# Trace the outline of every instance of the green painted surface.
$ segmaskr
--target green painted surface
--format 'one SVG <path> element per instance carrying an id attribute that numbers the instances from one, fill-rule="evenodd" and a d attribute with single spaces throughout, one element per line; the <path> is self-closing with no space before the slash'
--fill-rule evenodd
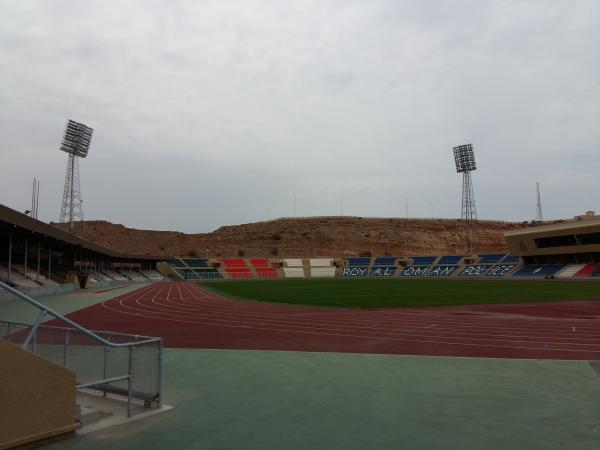
<path id="1" fill-rule="evenodd" d="M 206 287 L 227 296 L 252 300 L 284 303 L 343 307 L 434 306 L 472 304 L 589 300 L 600 300 L 600 281 L 538 280 L 503 280 L 444 279 L 428 278 L 414 279 L 405 277 L 392 279 L 357 279 L 275 280 L 219 281 L 201 283 Z"/>
<path id="2" fill-rule="evenodd" d="M 98 289 L 101 291 L 109 289 L 108 291 L 99 293 L 92 289 L 84 290 L 78 290 L 67 294 L 36 297 L 34 298 L 52 309 L 64 315 L 69 313 L 92 305 L 133 291 L 146 285 L 147 284 L 136 284 L 124 285 L 118 289 L 114 289 L 110 286 Z M 14 299 L 0 301 L 0 320 L 25 323 L 29 324 L 34 322 L 40 311 L 26 302 L 16 298 Z M 52 320 L 51 316 L 46 320 Z"/>
<path id="3" fill-rule="evenodd" d="M 165 401 L 176 409 L 153 417 L 51 445 L 48 449 L 287 449 L 478 449 L 511 450 L 600 449 L 600 378 L 587 362 L 414 357 L 374 355 L 241 351 L 181 350 L 168 349 L 165 353 Z"/>

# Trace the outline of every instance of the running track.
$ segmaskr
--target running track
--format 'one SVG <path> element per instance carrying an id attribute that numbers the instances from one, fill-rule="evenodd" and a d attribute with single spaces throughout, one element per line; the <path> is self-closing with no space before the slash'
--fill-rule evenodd
<path id="1" fill-rule="evenodd" d="M 178 282 L 153 284 L 127 294 L 69 314 L 70 318 L 92 329 L 164 337 L 166 347 L 305 351 L 512 358 L 600 360 L 600 302 L 575 302 L 447 307 L 363 309 L 341 309 L 260 303 L 228 299 L 192 283 Z"/>

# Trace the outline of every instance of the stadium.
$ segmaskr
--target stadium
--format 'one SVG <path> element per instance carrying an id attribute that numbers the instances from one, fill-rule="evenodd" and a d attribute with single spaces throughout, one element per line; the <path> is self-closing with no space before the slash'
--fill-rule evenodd
<path id="1" fill-rule="evenodd" d="M 23 117 L 0 105 L 9 125 L 0 129 L 0 362 L 0 448 L 89 449 L 533 449 L 588 449 L 600 447 L 600 233 L 600 216 L 595 213 L 597 179 L 592 176 L 597 160 L 578 147 L 583 161 L 516 150 L 509 154 L 537 164 L 506 162 L 499 151 L 504 136 L 483 137 L 476 129 L 491 131 L 473 94 L 471 104 L 481 116 L 470 126 L 440 119 L 437 138 L 422 129 L 397 131 L 382 109 L 371 110 L 371 95 L 381 103 L 407 83 L 417 90 L 413 75 L 397 85 L 380 78 L 400 45 L 392 44 L 383 64 L 370 61 L 379 48 L 297 27 L 320 20 L 297 10 L 279 31 L 299 56 L 287 61 L 297 72 L 280 68 L 269 20 L 237 34 L 224 22 L 205 31 L 215 49 L 192 40 L 194 27 L 234 15 L 208 5 L 163 10 L 151 22 L 172 32 L 172 44 L 159 41 L 160 59 L 132 56 L 132 65 L 109 67 L 126 36 L 148 37 L 147 31 L 123 30 L 123 23 L 95 4 L 100 19 L 72 32 L 84 46 L 65 50 L 50 32 L 60 61 L 87 61 L 99 39 L 113 51 L 99 54 L 108 72 L 86 75 L 111 91 L 116 108 L 98 92 L 80 92 L 62 109 L 40 92 L 21 96 L 45 100 Z M 383 47 L 381 31 L 404 22 L 386 6 L 337 6 L 349 16 L 326 11 L 320 30 L 363 31 Z M 318 41 L 308 54 L 329 47 L 357 51 L 371 63 L 357 66 L 357 56 L 330 54 L 319 62 L 351 62 L 356 74 L 347 68 L 320 79 L 314 65 L 301 63 L 304 43 Z M 530 220 L 519 208 L 539 173 L 545 174 L 554 203 L 544 216 L 539 182 Z M 189 49 L 212 57 L 215 85 L 185 78 L 200 68 Z M 193 120 L 201 98 L 213 106 L 202 133 Z M 569 135 L 561 115 L 553 132 L 545 124 L 532 135 Z M 6 7 L 8 15 L 23 25 L 33 11 Z M 465 46 L 461 39 L 420 37 L 414 41 Z M 246 59 L 236 46 L 245 40 L 262 43 Z M 219 66 L 223 41 L 239 60 Z M 371 80 L 370 89 L 350 95 L 348 85 Z M 291 85 L 260 84 L 273 72 Z M 30 28 L 19 42 L 40 42 L 40 34 Z M 169 94 L 141 88 L 146 76 Z M 408 197 L 428 206 L 410 216 Z M 0 35 L 17 36 L 17 30 L 0 20 Z M 388 145 L 404 147 L 403 138 L 412 148 L 389 157 Z M 123 75 L 139 80 L 116 95 Z M 331 97 L 310 100 L 306 86 Z M 8 78 L 25 92 L 23 73 Z M 264 52 L 268 69 L 250 66 Z M 416 124 L 421 108 L 407 115 L 403 119 Z M 344 115 L 348 104 L 363 105 L 351 116 Z M 511 105 L 509 116 L 515 126 L 522 121 Z M 467 95 L 478 76 L 457 90 Z M 153 75 L 167 66 L 168 82 Z M 343 152 L 325 148 L 332 143 L 347 145 Z M 368 123 L 368 134 L 354 121 L 357 116 Z M 43 8 L 36 21 L 55 16 Z M 433 96 L 439 79 L 427 78 Z M 426 23 L 428 19 L 419 14 L 410 21 Z M 386 95 L 377 98 L 379 86 L 386 85 Z M 157 117 L 150 105 L 159 97 Z M 251 212 L 269 205 L 267 214 Z M 337 205 L 319 210 L 322 201 Z M 441 93 L 436 105 L 449 101 Z M 219 100 L 210 99 L 211 85 Z"/>

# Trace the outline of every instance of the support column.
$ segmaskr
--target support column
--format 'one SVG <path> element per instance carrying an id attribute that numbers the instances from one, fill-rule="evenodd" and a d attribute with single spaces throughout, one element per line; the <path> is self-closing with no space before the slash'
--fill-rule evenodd
<path id="1" fill-rule="evenodd" d="M 9 233 L 8 262 L 8 268 L 7 281 L 10 281 L 11 276 L 12 264 L 12 240 L 13 236 L 12 229 Z"/>
<path id="2" fill-rule="evenodd" d="M 25 239 L 25 243 L 24 262 L 24 276 L 27 277 L 28 250 L 28 236 L 26 236 Z"/>
<path id="3" fill-rule="evenodd" d="M 51 279 L 51 274 L 52 256 L 52 245 L 50 241 L 49 245 L 49 249 L 48 266 L 48 279 Z"/>
<path id="4" fill-rule="evenodd" d="M 39 237 L 38 239 L 38 246 L 37 263 L 37 267 L 36 280 L 40 281 L 39 280 L 40 272 L 40 267 L 41 249 L 41 243 Z"/>

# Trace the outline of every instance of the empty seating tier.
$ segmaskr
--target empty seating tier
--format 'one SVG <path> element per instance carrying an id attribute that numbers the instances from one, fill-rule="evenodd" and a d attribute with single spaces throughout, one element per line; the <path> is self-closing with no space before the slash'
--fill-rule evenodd
<path id="1" fill-rule="evenodd" d="M 427 274 L 427 276 L 434 277 L 447 277 L 452 276 L 452 275 L 457 268 L 457 266 L 441 265 L 440 265 L 433 267 Z"/>
<path id="2" fill-rule="evenodd" d="M 437 264 L 441 266 L 453 266 L 459 264 L 463 257 L 462 255 L 449 255 L 447 256 L 442 256 L 438 262 Z"/>
<path id="3" fill-rule="evenodd" d="M 495 277 L 502 277 L 509 273 L 510 272 L 515 268 L 515 265 L 506 264 L 502 264 L 496 266 L 489 270 L 486 276 Z"/>
<path id="4" fill-rule="evenodd" d="M 335 273 L 336 269 L 335 267 L 311 267 L 311 277 L 316 278 L 328 278 L 335 277 Z"/>
<path id="5" fill-rule="evenodd" d="M 503 253 L 496 253 L 492 254 L 480 254 L 479 257 L 479 264 L 495 264 L 500 262 L 507 255 Z"/>
<path id="6" fill-rule="evenodd" d="M 272 268 L 256 268 L 255 270 L 259 278 L 278 278 L 278 273 L 276 269 Z"/>
<path id="7" fill-rule="evenodd" d="M 401 276 L 406 277 L 411 277 L 426 276 L 429 269 L 429 266 L 421 265 L 416 265 L 414 266 L 408 266 L 403 269 L 400 274 Z"/>
<path id="8" fill-rule="evenodd" d="M 302 267 L 283 267 L 284 275 L 287 278 L 304 278 L 305 276 L 304 271 Z"/>
<path id="9" fill-rule="evenodd" d="M 459 276 L 464 277 L 480 277 L 485 276 L 492 266 L 493 265 L 484 265 L 478 264 L 480 265 L 472 265 L 467 267 L 463 269 Z"/>
<path id="10" fill-rule="evenodd" d="M 358 267 L 347 267 L 343 268 L 341 273 L 342 277 L 364 277 L 368 276 L 369 272 L 368 271 L 368 266 L 362 266 Z"/>
<path id="11" fill-rule="evenodd" d="M 437 258 L 436 256 L 416 256 L 412 257 L 412 265 L 415 266 L 429 266 L 433 264 Z"/>
<path id="12" fill-rule="evenodd" d="M 548 276 L 552 276 L 562 269 L 565 265 L 526 265 L 521 268 L 511 276 L 516 277 L 529 277 L 542 278 Z"/>
<path id="13" fill-rule="evenodd" d="M 369 276 L 374 277 L 391 277 L 395 275 L 396 271 L 396 267 L 394 266 L 375 266 L 377 267 L 372 267 L 369 273 Z"/>
<path id="14" fill-rule="evenodd" d="M 585 264 L 572 264 L 567 266 L 562 270 L 556 274 L 557 279 L 558 278 L 569 278 L 573 276 L 585 267 Z"/>
<path id="15" fill-rule="evenodd" d="M 330 267 L 332 264 L 332 259 L 330 258 L 311 258 L 310 261 L 310 266 L 313 267 Z"/>
<path id="16" fill-rule="evenodd" d="M 285 266 L 290 267 L 303 267 L 302 259 L 283 259 Z"/>
<path id="17" fill-rule="evenodd" d="M 575 277 L 596 277 L 600 276 L 600 264 L 589 264 L 587 265 L 586 265 L 573 276 Z"/>
<path id="18" fill-rule="evenodd" d="M 185 258 L 184 257 L 183 262 L 190 267 L 194 268 L 197 267 L 208 267 L 208 263 L 207 265 L 208 260 L 206 259 L 192 258 Z"/>
<path id="19" fill-rule="evenodd" d="M 245 260 L 241 258 L 224 258 L 226 259 L 221 259 L 222 264 L 227 268 L 247 268 L 247 266 Z"/>
<path id="20" fill-rule="evenodd" d="M 255 268 L 270 268 L 268 261 L 265 259 L 250 259 L 250 264 Z"/>
<path id="21" fill-rule="evenodd" d="M 395 257 L 376 257 L 374 261 L 373 266 L 395 266 L 397 258 Z"/>
<path id="22" fill-rule="evenodd" d="M 511 255 L 507 255 L 501 262 L 503 263 L 501 264 L 517 264 L 520 262 L 520 258 L 516 256 Z"/>
<path id="23" fill-rule="evenodd" d="M 357 258 L 348 258 L 346 259 L 347 263 L 346 262 L 347 267 L 362 267 L 367 266 L 370 264 L 371 258 L 369 257 L 359 257 Z"/>
<path id="24" fill-rule="evenodd" d="M 245 267 L 235 267 L 231 268 L 226 268 L 225 270 L 230 279 L 248 279 L 252 278 L 252 275 L 249 268 Z"/>

